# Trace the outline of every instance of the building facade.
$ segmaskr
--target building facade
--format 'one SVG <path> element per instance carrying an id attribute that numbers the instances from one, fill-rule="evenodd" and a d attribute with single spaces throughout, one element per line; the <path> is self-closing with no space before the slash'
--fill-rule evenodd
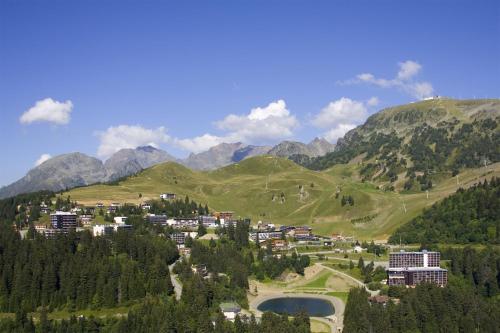
<path id="1" fill-rule="evenodd" d="M 77 214 L 74 213 L 57 211 L 56 213 L 50 214 L 51 224 L 53 229 L 63 229 L 65 230 L 76 229 L 77 225 Z"/>
<path id="2" fill-rule="evenodd" d="M 422 282 L 434 283 L 440 286 L 445 286 L 447 283 L 447 270 L 440 268 L 440 253 L 424 250 L 420 252 L 408 252 L 402 251 L 389 254 L 389 267 L 387 271 L 388 277 L 387 281 L 389 285 L 414 286 Z"/>

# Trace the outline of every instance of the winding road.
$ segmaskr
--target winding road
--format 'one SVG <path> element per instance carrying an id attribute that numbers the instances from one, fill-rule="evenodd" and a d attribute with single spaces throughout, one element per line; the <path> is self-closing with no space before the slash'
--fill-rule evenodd
<path id="1" fill-rule="evenodd" d="M 329 270 L 337 274 L 347 278 L 355 282 L 360 286 L 366 289 L 371 295 L 371 296 L 378 295 L 379 293 L 379 291 L 373 291 L 369 290 L 366 284 L 360 280 L 357 279 L 345 273 L 330 267 L 324 265 L 319 263 L 315 264 L 318 265 L 325 269 Z"/>
<path id="2" fill-rule="evenodd" d="M 181 299 L 182 291 L 182 285 L 177 279 L 177 275 L 173 273 L 173 268 L 175 265 L 177 261 L 170 265 L 169 266 L 170 277 L 173 287 L 174 285 L 174 289 L 176 300 L 180 300 Z"/>

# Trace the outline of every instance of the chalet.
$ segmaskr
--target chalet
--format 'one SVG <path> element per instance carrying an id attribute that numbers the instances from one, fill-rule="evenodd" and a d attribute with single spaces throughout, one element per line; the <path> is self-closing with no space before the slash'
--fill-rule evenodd
<path id="1" fill-rule="evenodd" d="M 197 228 L 199 224 L 198 219 L 194 218 L 174 218 L 174 225 L 172 226 L 179 228 Z"/>
<path id="2" fill-rule="evenodd" d="M 103 208 L 104 206 L 105 205 L 101 202 L 97 202 L 95 206 L 97 208 Z"/>
<path id="3" fill-rule="evenodd" d="M 47 238 L 53 238 L 57 236 L 59 234 L 63 234 L 67 233 L 67 230 L 63 229 L 57 229 L 51 228 L 41 227 L 35 230 L 38 230 L 36 231 L 43 235 Z"/>
<path id="4" fill-rule="evenodd" d="M 260 220 L 257 224 L 257 230 L 260 231 L 275 231 L 276 228 L 274 224 L 270 223 L 264 223 L 261 221 Z"/>
<path id="5" fill-rule="evenodd" d="M 42 233 L 48 228 L 44 225 L 40 224 L 36 224 L 34 225 L 35 231 Z"/>
<path id="6" fill-rule="evenodd" d="M 199 217 L 199 222 L 203 224 L 205 227 L 210 228 L 215 228 L 218 226 L 217 222 L 217 218 L 213 216 L 204 215 Z"/>
<path id="7" fill-rule="evenodd" d="M 174 232 L 174 233 L 170 235 L 170 239 L 171 239 L 177 243 L 179 245 L 185 244 L 187 236 L 188 237 L 195 238 L 199 235 L 198 234 L 197 232 Z"/>
<path id="8" fill-rule="evenodd" d="M 56 213 L 52 213 L 50 216 L 52 228 L 56 229 L 73 230 L 77 227 L 77 215 L 73 213 L 68 212 L 56 211 Z"/>
<path id="9" fill-rule="evenodd" d="M 121 204 L 119 203 L 112 203 L 108 208 L 108 210 L 107 208 L 108 213 L 116 213 L 121 206 Z"/>
<path id="10" fill-rule="evenodd" d="M 118 216 L 114 217 L 114 222 L 117 224 L 125 224 L 127 219 L 127 217 L 121 216 Z"/>
<path id="11" fill-rule="evenodd" d="M 241 308 L 237 303 L 231 302 L 227 302 L 229 303 L 222 303 L 220 304 L 220 308 L 226 319 L 231 321 L 235 320 L 236 316 L 241 312 Z"/>
<path id="12" fill-rule="evenodd" d="M 289 235 L 293 237 L 297 240 L 299 241 L 302 240 L 311 240 L 315 239 L 311 232 L 311 228 L 305 227 L 296 227 L 296 228 L 288 233 Z"/>
<path id="13" fill-rule="evenodd" d="M 384 295 L 376 295 L 368 298 L 369 302 L 372 304 L 380 304 L 386 306 L 389 301 L 390 298 L 388 296 Z"/>
<path id="14" fill-rule="evenodd" d="M 180 232 L 177 232 L 170 235 L 170 238 L 178 244 L 184 244 L 185 242 L 185 238 L 186 238 L 185 234 Z"/>
<path id="15" fill-rule="evenodd" d="M 114 230 L 112 226 L 108 224 L 104 225 L 104 224 L 100 225 L 94 225 L 92 229 L 93 236 L 95 237 L 99 236 L 110 235 L 112 234 Z"/>
<path id="16" fill-rule="evenodd" d="M 287 242 L 286 240 L 278 239 L 273 239 L 272 242 L 272 249 L 278 251 L 287 250 L 288 248 Z"/>
<path id="17" fill-rule="evenodd" d="M 69 211 L 76 214 L 81 212 L 83 211 L 82 207 L 78 206 L 77 206 L 73 208 Z"/>
<path id="18" fill-rule="evenodd" d="M 269 239 L 280 239 L 282 238 L 282 234 L 281 232 L 277 232 L 273 231 L 275 232 L 253 232 L 249 234 L 250 240 L 256 242 L 258 237 L 259 243 L 260 243 L 265 241 Z"/>
<path id="19" fill-rule="evenodd" d="M 93 219 L 93 215 L 80 215 L 79 218 L 81 225 L 86 226 L 90 226 Z"/>
<path id="20" fill-rule="evenodd" d="M 176 194 L 174 193 L 162 193 L 161 195 L 160 193 L 160 198 L 166 200 L 175 200 L 176 198 Z"/>
<path id="21" fill-rule="evenodd" d="M 94 237 L 97 236 L 109 235 L 113 233 L 114 232 L 118 232 L 118 230 L 131 230 L 132 226 L 131 225 L 121 224 L 103 224 L 101 225 L 97 225 L 93 226 L 93 233 Z"/>
<path id="22" fill-rule="evenodd" d="M 231 221 L 233 220 L 234 212 L 230 211 L 224 211 L 220 212 L 216 212 L 215 215 L 217 217 L 221 220 L 227 221 Z"/>
<path id="23" fill-rule="evenodd" d="M 151 205 L 149 204 L 141 204 L 141 208 L 144 210 L 149 210 L 151 209 Z"/>
<path id="24" fill-rule="evenodd" d="M 167 221 L 168 219 L 167 215 L 162 215 L 148 214 L 146 218 L 147 218 L 148 222 L 153 223 L 151 224 L 156 224 L 164 226 L 167 225 Z"/>
<path id="25" fill-rule="evenodd" d="M 354 253 L 362 253 L 363 249 L 360 245 L 356 245 L 353 250 Z"/>
<path id="26" fill-rule="evenodd" d="M 283 232 L 284 231 L 286 233 L 290 232 L 290 231 L 295 229 L 295 226 L 292 226 L 282 225 L 279 227 L 279 231 Z"/>

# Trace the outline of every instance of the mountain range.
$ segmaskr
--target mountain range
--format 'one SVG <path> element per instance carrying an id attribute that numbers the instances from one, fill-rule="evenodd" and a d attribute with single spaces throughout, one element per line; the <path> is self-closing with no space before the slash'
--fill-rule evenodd
<path id="1" fill-rule="evenodd" d="M 166 152 L 150 146 L 119 150 L 104 162 L 95 158 L 79 153 L 65 154 L 52 158 L 31 170 L 21 179 L 0 189 L 0 199 L 22 193 L 43 190 L 59 191 L 70 188 L 98 183 L 111 182 L 164 162 L 173 161 L 194 170 L 212 170 L 242 161 L 248 158 L 261 155 L 269 155 L 288 158 L 309 169 L 318 170 L 327 169 L 337 164 L 355 163 L 360 165 L 359 177 L 365 181 L 373 181 L 390 190 L 426 190 L 430 188 L 437 175 L 456 174 L 460 169 L 477 167 L 500 161 L 500 99 L 460 100 L 442 98 L 428 100 L 384 109 L 370 116 L 365 123 L 350 131 L 334 145 L 323 139 L 316 138 L 308 144 L 292 141 L 284 141 L 273 147 L 248 145 L 243 143 L 222 143 L 198 154 L 192 154 L 184 159 L 177 159 Z"/>
<path id="2" fill-rule="evenodd" d="M 115 153 L 104 162 L 96 158 L 78 152 L 60 155 L 52 158 L 32 169 L 23 177 L 17 181 L 0 189 L 0 199 L 24 193 L 42 190 L 59 191 L 71 188 L 99 183 L 111 182 L 124 177 L 135 174 L 142 170 L 164 162 L 174 161 L 195 170 L 213 170 L 245 159 L 250 157 L 268 154 L 283 157 L 287 157 L 299 153 L 307 156 L 314 157 L 333 151 L 335 146 L 324 139 L 316 138 L 308 144 L 291 141 L 285 141 L 275 146 L 261 146 L 247 145 L 243 143 L 222 143 L 198 154 L 192 154 L 184 159 L 178 159 L 164 151 L 151 146 L 143 146 L 132 149 L 122 149 Z"/>

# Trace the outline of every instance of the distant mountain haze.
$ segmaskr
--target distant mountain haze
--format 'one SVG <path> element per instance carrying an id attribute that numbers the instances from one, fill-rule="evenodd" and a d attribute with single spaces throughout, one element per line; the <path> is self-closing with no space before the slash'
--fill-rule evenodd
<path id="1" fill-rule="evenodd" d="M 176 158 L 164 151 L 150 146 L 145 146 L 134 149 L 121 149 L 105 161 L 104 165 L 107 170 L 109 179 L 113 180 L 133 174 L 151 166 L 168 161 L 176 161 Z"/>
<path id="2" fill-rule="evenodd" d="M 150 146 L 144 146 L 133 149 L 121 149 L 106 160 L 104 163 L 100 160 L 81 153 L 63 154 L 50 159 L 29 171 L 26 176 L 7 186 L 0 188 L 0 198 L 8 197 L 23 193 L 44 190 L 59 191 L 80 186 L 84 186 L 101 182 L 108 182 L 137 173 L 145 169 L 160 163 L 174 161 L 195 170 L 212 170 L 238 162 L 250 157 L 268 154 L 276 147 L 248 145 L 239 142 L 237 143 L 222 143 L 198 154 L 192 154 L 184 159 L 178 159 L 164 151 Z M 311 144 L 311 156 L 317 156 L 325 143 L 330 144 L 323 139 L 316 139 L 308 145 L 297 142 L 292 144 L 307 147 Z M 281 156 L 289 157 L 285 151 L 280 150 Z M 291 153 L 296 150 L 290 149 Z M 303 151 L 308 153 L 307 149 Z"/>

